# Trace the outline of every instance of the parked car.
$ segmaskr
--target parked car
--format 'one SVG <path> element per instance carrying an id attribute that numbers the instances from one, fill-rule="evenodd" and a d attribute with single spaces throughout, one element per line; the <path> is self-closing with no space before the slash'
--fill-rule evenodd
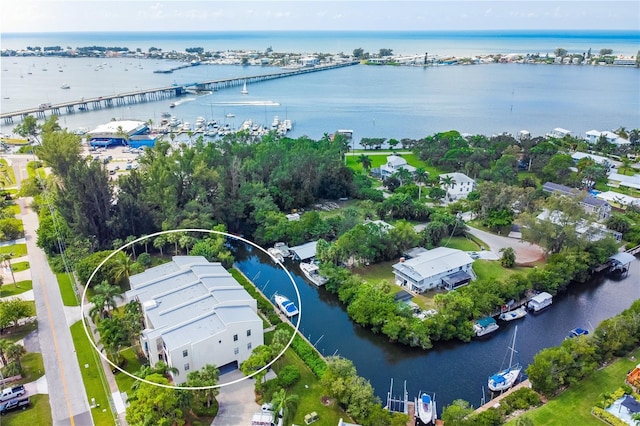
<path id="1" fill-rule="evenodd" d="M 22 395 L 25 394 L 26 391 L 23 385 L 20 385 L 9 388 L 3 389 L 1 393 L 0 394 L 0 402 L 4 402 Z"/>
<path id="2" fill-rule="evenodd" d="M 15 399 L 0 405 L 0 415 L 4 415 L 11 411 L 20 409 L 25 410 L 30 406 L 30 401 L 29 397 L 25 397 L 27 398 Z"/>

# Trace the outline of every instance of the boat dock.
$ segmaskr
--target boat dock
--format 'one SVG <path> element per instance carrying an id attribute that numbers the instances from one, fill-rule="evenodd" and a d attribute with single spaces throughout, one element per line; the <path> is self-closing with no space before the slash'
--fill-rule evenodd
<path id="1" fill-rule="evenodd" d="M 182 84 L 175 84 L 168 86 L 150 89 L 145 89 L 103 96 L 88 98 L 54 104 L 43 103 L 36 107 L 10 112 L 4 112 L 0 114 L 0 118 L 7 124 L 13 124 L 15 120 L 21 120 L 30 115 L 34 115 L 38 118 L 44 119 L 48 116 L 55 115 L 59 116 L 63 113 L 72 114 L 78 112 L 123 106 L 131 104 L 154 101 L 182 96 L 191 91 L 201 92 L 206 91 L 215 91 L 265 81 L 323 71 L 357 65 L 358 60 L 328 65 L 323 65 L 255 76 L 249 76 Z"/>
<path id="2" fill-rule="evenodd" d="M 531 382 L 527 379 L 519 383 L 508 390 L 502 393 L 497 397 L 492 399 L 483 405 L 477 408 L 474 412 L 479 413 L 485 411 L 496 406 L 501 400 L 515 391 L 521 388 L 526 387 L 531 388 Z"/>

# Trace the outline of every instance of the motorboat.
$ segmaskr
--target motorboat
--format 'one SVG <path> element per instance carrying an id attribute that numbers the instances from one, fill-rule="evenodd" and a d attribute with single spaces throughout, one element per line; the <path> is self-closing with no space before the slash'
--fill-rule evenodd
<path id="1" fill-rule="evenodd" d="M 567 337 L 568 338 L 572 338 L 589 334 L 589 331 L 585 329 L 579 328 L 575 328 L 571 330 L 570 331 Z"/>
<path id="2" fill-rule="evenodd" d="M 231 113 L 227 113 L 225 116 L 228 118 L 234 118 L 235 116 L 235 114 Z"/>
<path id="3" fill-rule="evenodd" d="M 281 263 L 284 262 L 284 258 L 280 252 L 280 251 L 275 248 L 271 247 L 273 248 L 269 248 L 267 251 L 269 254 L 273 259 L 274 260 Z"/>
<path id="4" fill-rule="evenodd" d="M 70 85 L 66 83 L 65 83 L 61 85 L 61 89 L 70 89 Z"/>
<path id="5" fill-rule="evenodd" d="M 169 107 L 171 108 L 175 108 L 177 104 L 173 102 L 171 103 L 170 103 Z"/>
<path id="6" fill-rule="evenodd" d="M 517 332 L 517 327 L 516 325 L 511 344 L 508 348 L 508 352 L 510 353 L 508 367 L 493 375 L 488 380 L 488 388 L 494 392 L 501 392 L 509 389 L 515 384 L 521 374 L 522 368 L 518 362 L 514 363 L 514 354 L 517 354 L 515 347 Z"/>
<path id="7" fill-rule="evenodd" d="M 289 248 L 286 243 L 282 242 L 276 242 L 274 245 L 274 249 L 278 250 L 283 257 L 290 257 L 291 255 Z"/>
<path id="8" fill-rule="evenodd" d="M 415 402 L 416 420 L 416 425 L 435 425 L 437 417 L 437 413 L 435 399 L 435 395 L 431 395 L 426 392 L 420 392 L 419 399 Z"/>
<path id="9" fill-rule="evenodd" d="M 298 308 L 296 307 L 294 303 L 284 296 L 277 294 L 274 297 L 274 301 L 283 314 L 288 318 L 290 318 L 299 314 Z"/>
<path id="10" fill-rule="evenodd" d="M 521 306 L 521 307 L 511 311 L 504 312 L 500 314 L 499 319 L 503 320 L 504 321 L 511 321 L 523 318 L 527 315 L 527 312 L 525 308 Z"/>
<path id="11" fill-rule="evenodd" d="M 205 127 L 206 123 L 206 122 L 205 118 L 200 116 L 201 117 L 197 117 L 195 124 L 196 128 L 201 128 Z"/>
<path id="12" fill-rule="evenodd" d="M 326 283 L 327 279 L 319 274 L 319 268 L 317 264 L 310 262 L 309 263 L 305 262 L 301 262 L 299 265 L 301 270 L 307 279 L 317 286 L 321 286 Z"/>
<path id="13" fill-rule="evenodd" d="M 497 330 L 499 327 L 494 318 L 490 317 L 486 317 L 476 321 L 473 326 L 473 329 L 477 337 L 481 337 L 489 334 Z"/>

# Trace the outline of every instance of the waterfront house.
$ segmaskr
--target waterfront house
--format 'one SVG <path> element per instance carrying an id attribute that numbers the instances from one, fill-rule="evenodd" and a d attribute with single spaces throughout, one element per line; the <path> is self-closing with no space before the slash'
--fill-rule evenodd
<path id="1" fill-rule="evenodd" d="M 572 132 L 568 130 L 561 128 L 554 128 L 552 132 L 546 134 L 547 137 L 559 138 L 563 138 L 567 136 L 571 135 Z"/>
<path id="2" fill-rule="evenodd" d="M 387 157 L 386 163 L 382 165 L 377 173 L 381 179 L 385 179 L 392 176 L 396 173 L 401 169 L 407 170 L 413 174 L 415 172 L 416 168 L 412 166 L 408 165 L 407 161 L 403 158 L 396 155 L 392 155 Z M 374 173 L 373 169 L 371 173 Z"/>
<path id="3" fill-rule="evenodd" d="M 617 166 L 619 163 L 615 162 L 611 159 L 593 154 L 581 152 L 576 152 L 571 155 L 573 161 L 577 164 L 582 158 L 587 158 L 591 160 L 595 163 L 603 166 L 607 168 L 608 170 Z"/>
<path id="4" fill-rule="evenodd" d="M 452 201 L 456 201 L 462 199 L 466 199 L 469 193 L 476 189 L 476 181 L 463 173 L 455 172 L 453 173 L 440 174 L 440 184 L 445 187 L 447 200 Z M 448 177 L 452 178 L 450 186 L 446 184 Z"/>
<path id="5" fill-rule="evenodd" d="M 235 369 L 250 356 L 253 348 L 263 344 L 263 324 L 257 313 L 257 303 L 220 263 L 211 263 L 201 256 L 174 256 L 171 262 L 154 267 L 130 277 L 131 290 L 126 292 L 127 301 L 137 300 L 142 307 L 144 327 L 140 337 L 141 347 L 152 365 L 162 360 L 179 372 L 172 375 L 175 384 L 184 383 L 189 372 L 199 370 L 208 364 L 214 365 L 224 371 Z"/>
<path id="6" fill-rule="evenodd" d="M 610 131 L 604 131 L 590 130 L 585 133 L 585 140 L 590 144 L 595 144 L 599 141 L 601 137 L 604 137 L 608 143 L 611 143 L 619 146 L 623 146 L 630 145 L 630 141 Z"/>
<path id="7" fill-rule="evenodd" d="M 436 288 L 443 288 L 451 290 L 467 284 L 476 278 L 472 268 L 473 260 L 466 252 L 459 250 L 443 247 L 438 247 L 431 250 L 411 250 L 417 255 L 409 259 L 403 258 L 397 263 L 392 266 L 397 284 L 408 289 L 413 292 L 419 293 Z"/>
<path id="8" fill-rule="evenodd" d="M 622 235 L 620 232 L 609 229 L 604 225 L 596 222 L 590 222 L 584 219 L 573 222 L 562 212 L 556 210 L 550 211 L 545 209 L 536 217 L 538 221 L 548 221 L 559 226 L 570 225 L 574 225 L 576 234 L 581 238 L 590 242 L 598 241 L 607 237 L 611 237 L 620 243 L 622 239 Z"/>
<path id="9" fill-rule="evenodd" d="M 640 198 L 634 197 L 616 192 L 612 191 L 607 191 L 603 192 L 597 193 L 596 197 L 603 200 L 607 201 L 613 207 L 623 210 L 628 206 L 634 205 L 640 207 Z"/>
<path id="10" fill-rule="evenodd" d="M 590 193 L 551 182 L 547 182 L 542 187 L 543 191 L 554 194 L 572 197 L 579 199 L 578 203 L 582 207 L 585 212 L 594 216 L 599 221 L 605 220 L 611 216 L 611 205 L 605 200 L 597 197 Z"/>

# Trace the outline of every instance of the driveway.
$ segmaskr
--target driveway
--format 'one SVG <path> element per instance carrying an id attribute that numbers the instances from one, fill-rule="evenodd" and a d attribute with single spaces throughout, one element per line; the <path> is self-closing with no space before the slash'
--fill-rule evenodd
<path id="1" fill-rule="evenodd" d="M 254 413 L 260 412 L 261 408 L 255 401 L 254 386 L 256 382 L 252 379 L 247 379 L 231 385 L 221 387 L 219 395 L 216 398 L 219 403 L 219 410 L 211 426 L 223 426 L 250 425 Z M 222 375 L 219 383 L 227 383 L 238 379 L 245 376 L 238 370 Z M 271 370 L 267 375 L 267 380 L 273 377 Z"/>
<path id="2" fill-rule="evenodd" d="M 520 265 L 526 265 L 543 259 L 544 255 L 544 251 L 538 246 L 519 239 L 492 234 L 472 227 L 467 225 L 467 232 L 475 236 L 484 242 L 490 247 L 490 251 L 496 258 L 500 258 L 502 254 L 499 252 L 503 248 L 509 247 L 513 248 L 516 254 L 516 263 Z"/>

